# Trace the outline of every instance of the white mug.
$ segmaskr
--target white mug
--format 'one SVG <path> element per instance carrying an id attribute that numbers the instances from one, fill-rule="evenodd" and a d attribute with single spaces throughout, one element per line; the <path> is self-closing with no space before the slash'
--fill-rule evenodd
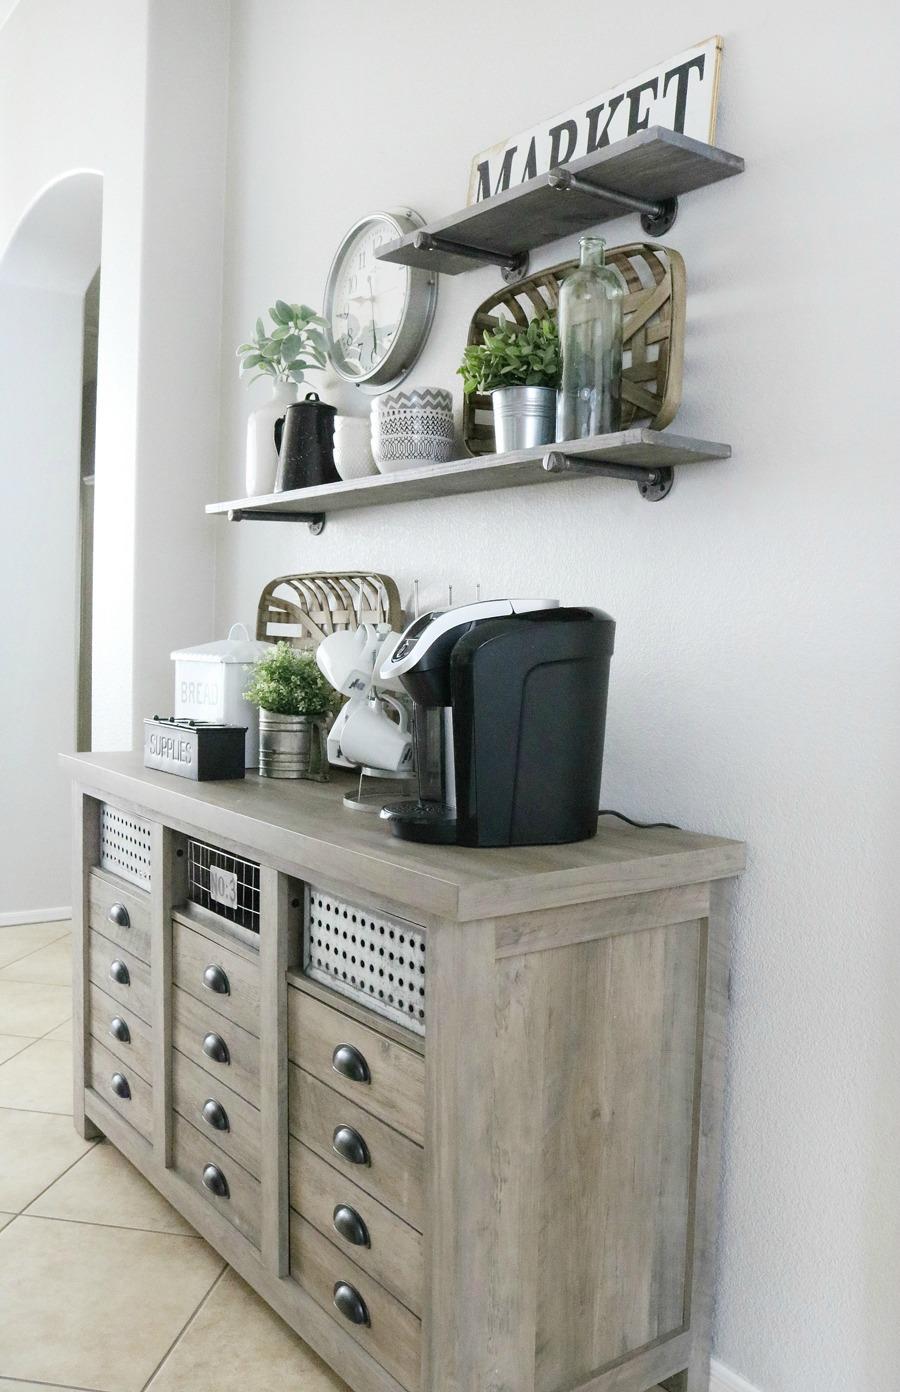
<path id="1" fill-rule="evenodd" d="M 364 702 L 352 703 L 341 732 L 341 754 L 354 763 L 394 772 L 411 769 L 413 753 L 408 714 L 403 705 L 389 696 L 374 696 Z M 390 705 L 398 714 L 400 723 L 395 723 L 385 712 L 384 705 Z"/>
<path id="2" fill-rule="evenodd" d="M 325 677 L 336 690 L 347 696 L 364 695 L 371 686 L 376 656 L 390 630 L 386 625 L 364 624 L 355 629 L 334 632 L 321 641 L 315 651 L 317 664 Z"/>

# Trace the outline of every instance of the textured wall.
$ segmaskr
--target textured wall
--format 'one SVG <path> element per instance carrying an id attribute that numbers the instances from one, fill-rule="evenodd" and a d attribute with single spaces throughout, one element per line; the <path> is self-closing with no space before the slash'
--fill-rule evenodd
<path id="1" fill-rule="evenodd" d="M 364 211 L 407 202 L 434 217 L 462 204 L 471 153 L 718 30 L 727 37 L 718 143 L 748 159 L 744 177 L 686 198 L 669 242 L 686 255 L 689 283 L 685 402 L 674 428 L 734 444 L 733 463 L 686 470 L 665 504 L 645 505 L 633 487 L 602 481 L 387 508 L 331 520 L 318 540 L 301 527 L 219 523 L 217 629 L 252 615 L 263 582 L 280 571 L 371 566 L 393 572 L 406 591 L 419 576 L 426 602 L 474 593 L 547 593 L 608 608 L 620 625 L 611 687 L 604 803 L 748 840 L 751 864 L 736 896 L 734 997 L 717 1355 L 765 1392 L 885 1392 L 900 1368 L 900 1190 L 895 1182 L 900 1102 L 896 867 L 898 680 L 896 392 L 889 361 L 897 283 L 889 249 L 898 198 L 886 174 L 896 100 L 887 62 L 896 42 L 895 10 L 868 0 L 834 25 L 798 3 L 646 3 L 633 14 L 578 0 L 559 6 L 502 3 L 458 11 L 413 3 L 324 5 L 237 0 L 234 16 L 223 367 L 222 497 L 241 496 L 244 417 L 255 396 L 238 385 L 231 350 L 275 294 L 319 304 L 331 255 L 345 229 Z M 443 281 L 433 335 L 412 381 L 451 384 L 472 308 L 498 281 L 491 270 Z M 607 225 L 613 244 L 641 236 L 636 218 Z M 538 253 L 544 265 L 572 251 L 567 242 Z M 363 401 L 335 390 L 330 398 L 361 412 Z"/>

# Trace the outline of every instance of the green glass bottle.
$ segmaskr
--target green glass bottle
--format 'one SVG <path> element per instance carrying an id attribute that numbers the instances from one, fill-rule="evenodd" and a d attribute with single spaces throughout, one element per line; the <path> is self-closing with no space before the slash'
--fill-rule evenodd
<path id="1" fill-rule="evenodd" d="M 580 265 L 565 278 L 560 291 L 558 322 L 562 362 L 561 383 L 557 399 L 556 438 L 558 442 L 614 432 L 620 428 L 620 402 L 624 287 L 616 271 L 605 263 L 605 242 L 604 238 L 584 236 L 580 241 Z"/>

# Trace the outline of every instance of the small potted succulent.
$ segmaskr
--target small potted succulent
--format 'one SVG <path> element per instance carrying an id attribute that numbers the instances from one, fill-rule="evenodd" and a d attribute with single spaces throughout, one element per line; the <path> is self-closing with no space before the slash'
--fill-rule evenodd
<path id="1" fill-rule="evenodd" d="M 468 345 L 458 372 L 463 377 L 466 396 L 476 392 L 492 395 L 496 449 L 499 453 L 551 443 L 555 440 L 556 395 L 560 380 L 560 351 L 556 320 L 547 315 L 531 320 L 525 329 L 511 322 L 483 332 L 482 342 Z"/>
<path id="2" fill-rule="evenodd" d="M 320 781 L 328 781 L 326 745 L 327 730 L 341 700 L 318 669 L 313 652 L 294 648 L 282 640 L 274 646 L 272 653 L 255 664 L 252 682 L 245 692 L 245 699 L 259 707 L 260 734 L 259 751 L 259 772 L 261 776 L 277 778 L 304 778 Z"/>
<path id="3" fill-rule="evenodd" d="M 272 399 L 252 412 L 248 418 L 246 461 L 246 497 L 269 493 L 274 490 L 278 458 L 275 442 L 275 423 L 285 415 L 286 407 L 298 401 L 298 389 L 308 371 L 324 369 L 327 361 L 324 333 L 325 321 L 308 306 L 288 303 L 279 299 L 267 312 L 273 326 L 267 330 L 261 317 L 256 320 L 254 335 L 235 351 L 241 362 L 240 371 L 251 383 L 265 377 L 272 381 Z"/>

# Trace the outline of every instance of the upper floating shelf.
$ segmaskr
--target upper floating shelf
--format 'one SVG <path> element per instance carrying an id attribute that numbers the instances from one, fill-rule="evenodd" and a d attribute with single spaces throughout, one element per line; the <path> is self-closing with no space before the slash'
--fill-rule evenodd
<path id="1" fill-rule="evenodd" d="M 743 172 L 745 162 L 738 156 L 660 127 L 653 127 L 573 161 L 560 170 L 548 172 L 450 216 L 431 223 L 378 251 L 378 259 L 455 274 L 474 269 L 481 260 L 511 265 L 520 260 L 513 274 L 522 274 L 521 261 L 529 250 L 620 216 L 627 210 L 644 212 L 644 227 L 653 235 L 661 235 L 674 215 L 672 200 L 688 192 Z M 657 207 L 657 219 L 645 211 L 649 204 Z"/>
<path id="2" fill-rule="evenodd" d="M 232 520 L 306 521 L 318 531 L 326 514 L 338 511 L 472 493 L 578 477 L 614 477 L 636 482 L 645 498 L 654 501 L 669 493 L 675 466 L 730 458 L 729 445 L 636 427 L 613 434 L 501 454 L 484 456 L 341 482 L 207 505 L 206 513 L 226 515 Z"/>

